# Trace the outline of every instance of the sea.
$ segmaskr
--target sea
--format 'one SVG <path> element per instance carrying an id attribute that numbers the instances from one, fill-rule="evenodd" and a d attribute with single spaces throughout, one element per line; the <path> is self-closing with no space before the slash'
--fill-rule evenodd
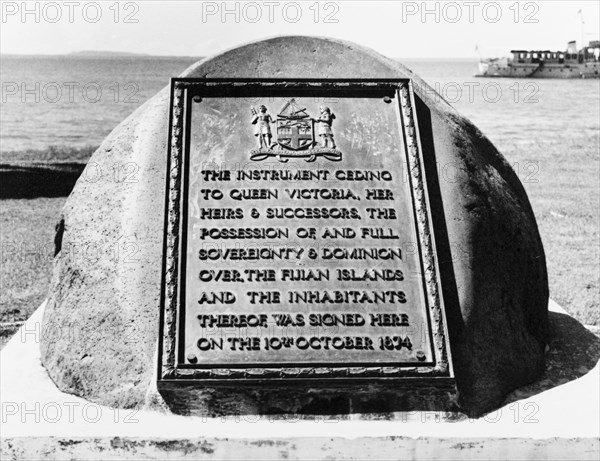
<path id="1" fill-rule="evenodd" d="M 0 77 L 2 88 L 0 111 L 0 149 L 1 153 L 43 150 L 50 148 L 78 148 L 98 145 L 119 123 L 169 83 L 171 77 L 177 76 L 200 58 L 195 57 L 105 56 L 33 56 L 4 55 L 0 59 Z M 559 142 L 567 137 L 585 142 L 596 142 L 600 132 L 600 80 L 481 79 L 473 76 L 477 69 L 477 60 L 445 59 L 429 60 L 397 59 L 426 81 L 438 93 L 431 96 L 444 99 L 473 122 L 499 148 L 534 142 Z"/>

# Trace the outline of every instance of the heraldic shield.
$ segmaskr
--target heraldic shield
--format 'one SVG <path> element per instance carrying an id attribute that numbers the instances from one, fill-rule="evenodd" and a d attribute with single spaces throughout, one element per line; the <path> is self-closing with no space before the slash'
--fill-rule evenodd
<path id="1" fill-rule="evenodd" d="M 294 99 L 290 99 L 282 109 L 277 119 L 277 143 L 283 148 L 297 151 L 309 149 L 315 144 L 314 131 L 314 120 L 306 113 L 306 109 L 297 105 Z"/>

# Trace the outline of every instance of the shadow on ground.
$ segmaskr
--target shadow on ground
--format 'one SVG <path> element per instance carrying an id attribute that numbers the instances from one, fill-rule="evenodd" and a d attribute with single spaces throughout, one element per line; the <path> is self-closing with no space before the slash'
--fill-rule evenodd
<path id="1" fill-rule="evenodd" d="M 540 380 L 514 391 L 506 398 L 505 405 L 538 394 L 582 377 L 592 370 L 600 359 L 600 338 L 595 335 L 574 318 L 568 315 L 549 311 L 550 340 L 548 349 L 546 353 L 546 368 Z"/>
<path id="2" fill-rule="evenodd" d="M 85 163 L 76 162 L 42 163 L 26 162 L 28 163 L 0 164 L 0 199 L 28 199 L 42 197 L 61 197 L 68 196 L 85 167 Z"/>

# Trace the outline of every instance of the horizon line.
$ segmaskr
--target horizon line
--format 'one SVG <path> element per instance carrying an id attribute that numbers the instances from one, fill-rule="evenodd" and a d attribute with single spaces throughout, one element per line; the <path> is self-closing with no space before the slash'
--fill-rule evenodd
<path id="1" fill-rule="evenodd" d="M 11 57 L 15 56 L 20 57 L 26 56 L 27 57 L 55 57 L 59 56 L 64 57 L 72 57 L 76 58 L 80 57 L 101 58 L 176 58 L 192 58 L 203 59 L 211 55 L 159 55 L 140 53 L 102 51 L 100 52 L 94 52 L 87 54 L 79 52 L 61 53 L 4 53 L 0 52 L 0 57 Z M 420 59 L 425 60 L 432 59 L 447 60 L 462 59 L 466 60 L 473 59 L 480 59 L 479 56 L 465 57 L 467 56 L 435 56 L 419 57 L 413 56 L 397 57 L 387 56 L 388 58 L 395 59 Z"/>

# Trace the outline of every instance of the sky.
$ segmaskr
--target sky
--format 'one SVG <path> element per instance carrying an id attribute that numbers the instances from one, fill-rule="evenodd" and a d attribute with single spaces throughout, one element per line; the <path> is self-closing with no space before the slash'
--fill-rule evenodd
<path id="1" fill-rule="evenodd" d="M 1 54 L 64 54 L 84 50 L 116 51 L 166 56 L 203 56 L 212 55 L 247 42 L 280 35 L 302 35 L 325 36 L 352 41 L 391 57 L 426 58 L 471 58 L 506 55 L 511 48 L 565 50 L 568 40 L 599 39 L 600 1 L 430 1 L 252 1 L 248 2 L 194 1 L 76 1 L 26 2 L 1 0 L 0 49 Z"/>

